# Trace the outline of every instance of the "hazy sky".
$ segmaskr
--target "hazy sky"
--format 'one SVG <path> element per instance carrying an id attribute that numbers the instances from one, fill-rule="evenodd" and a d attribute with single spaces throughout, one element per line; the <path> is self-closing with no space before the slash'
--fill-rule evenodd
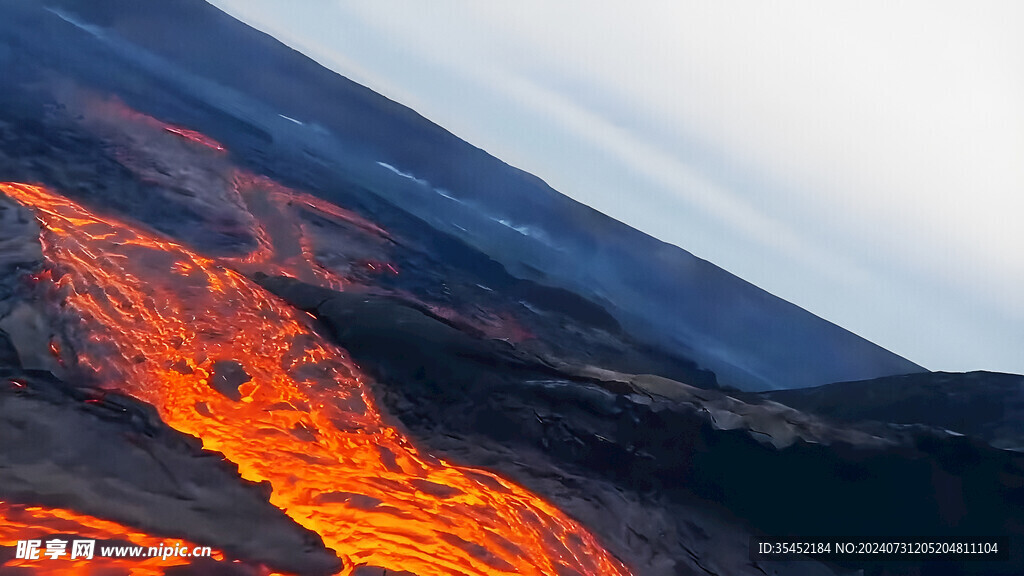
<path id="1" fill-rule="evenodd" d="M 469 1 L 213 0 L 214 4 L 348 77 L 414 109 L 473 144 L 541 178 L 561 192 L 663 240 L 676 244 L 774 293 L 929 368 L 939 370 L 983 369 L 1024 372 L 1024 113 L 1024 1 L 972 2 L 678 1 L 617 2 L 588 0 Z"/>

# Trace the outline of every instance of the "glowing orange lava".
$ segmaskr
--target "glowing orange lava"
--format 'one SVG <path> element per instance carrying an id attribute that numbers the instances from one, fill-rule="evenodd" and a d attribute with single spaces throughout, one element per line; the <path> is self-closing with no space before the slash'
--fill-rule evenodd
<path id="1" fill-rule="evenodd" d="M 90 110 L 90 114 L 98 112 L 105 116 L 113 116 L 123 120 L 134 122 L 170 133 L 219 153 L 226 152 L 227 148 L 217 141 L 199 132 L 164 122 L 135 110 L 128 106 L 118 99 L 89 98 L 85 109 Z"/>
<path id="2" fill-rule="evenodd" d="M 169 557 L 165 559 L 159 558 L 131 559 L 100 557 L 102 541 L 115 541 L 147 547 L 158 547 L 171 542 L 194 548 L 194 544 L 177 540 L 159 539 L 110 521 L 74 513 L 66 510 L 32 506 L 23 506 L 0 501 L 0 546 L 14 547 L 19 540 L 39 539 L 45 541 L 56 535 L 73 535 L 80 538 L 97 540 L 94 556 L 91 560 L 60 558 L 55 560 L 45 557 L 35 560 L 10 560 L 0 566 L 26 568 L 37 574 L 52 576 L 102 574 L 110 574 L 112 569 L 131 570 L 132 576 L 159 576 L 168 567 L 189 564 L 187 559 Z M 223 561 L 224 555 L 214 550 L 212 557 Z"/>
<path id="3" fill-rule="evenodd" d="M 80 367 L 94 371 L 105 383 L 154 404 L 170 427 L 202 438 L 205 448 L 222 452 L 251 481 L 269 480 L 273 487 L 272 502 L 300 524 L 318 533 L 345 561 L 344 575 L 363 564 L 428 576 L 504 574 L 614 576 L 629 571 L 598 544 L 593 536 L 546 501 L 493 473 L 456 466 L 418 451 L 399 431 L 384 422 L 359 374 L 342 352 L 313 333 L 305 315 L 285 305 L 223 263 L 198 255 L 182 246 L 110 218 L 100 218 L 60 195 L 35 186 L 0 183 L 0 190 L 35 211 L 41 226 L 44 252 L 60 297 L 81 328 Z M 251 379 L 239 386 L 239 402 L 210 387 L 217 361 L 238 361 Z"/>
<path id="4" fill-rule="evenodd" d="M 198 132 L 180 127 L 170 126 L 166 126 L 164 129 L 169 132 L 206 147 L 219 152 L 223 152 L 227 149 L 216 141 Z"/>
<path id="5" fill-rule="evenodd" d="M 257 271 L 269 274 L 284 275 L 340 291 L 347 284 L 344 280 L 317 260 L 307 231 L 298 219 L 289 217 L 288 213 L 297 209 L 309 210 L 321 217 L 354 226 L 371 237 L 383 242 L 391 242 L 390 235 L 383 229 L 354 213 L 324 201 L 311 195 L 286 188 L 267 178 L 236 170 L 232 179 L 235 191 L 252 212 L 276 212 L 279 216 L 273 220 L 279 225 L 272 231 L 258 223 L 254 231 L 258 244 L 257 249 L 244 258 L 230 260 L 237 267 L 246 272 Z"/>

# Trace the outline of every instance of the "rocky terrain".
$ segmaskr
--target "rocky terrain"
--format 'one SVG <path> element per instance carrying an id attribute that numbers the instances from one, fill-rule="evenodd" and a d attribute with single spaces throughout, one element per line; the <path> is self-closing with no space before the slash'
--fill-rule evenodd
<path id="1" fill-rule="evenodd" d="M 100 390 L 69 386 L 48 373 L 7 367 L 0 370 L 0 435 L 5 443 L 0 453 L 0 501 L 75 510 L 171 538 L 176 537 L 203 543 L 236 558 L 246 558 L 254 574 L 260 564 L 286 571 L 305 574 L 334 574 L 342 564 L 315 533 L 303 529 L 268 501 L 270 487 L 246 482 L 239 477 L 237 469 L 217 454 L 204 451 L 198 439 L 180 434 L 162 423 L 152 407 L 127 397 Z M 0 556 L 0 563 L 10 558 L 9 549 Z"/>
<path id="2" fill-rule="evenodd" d="M 222 144 L 241 167 L 341 205 L 374 213 L 373 221 L 387 229 L 392 223 L 430 230 L 416 239 L 439 248 L 438 238 L 453 239 L 505 268 L 513 277 L 567 290 L 606 309 L 637 341 L 715 372 L 721 383 L 749 390 L 800 387 L 919 371 L 923 368 L 772 295 L 679 248 L 653 239 L 566 197 L 533 176 L 508 165 L 424 119 L 414 111 L 330 71 L 263 34 L 245 26 L 200 0 L 174 0 L 153 8 L 125 0 L 56 0 L 44 6 L 24 0 L 3 0 L 4 20 L 0 21 L 1 67 L 9 80 L 41 90 L 57 80 L 66 106 L 73 85 L 116 96 L 131 108 L 174 124 L 195 128 Z M 129 196 L 110 198 L 106 201 L 124 203 L 154 219 L 167 218 L 168 211 L 146 208 Z M 217 232 L 188 226 L 195 214 L 184 213 L 174 227 L 204 237 Z M 41 93 L 31 103 L 53 100 Z"/>
<path id="3" fill-rule="evenodd" d="M 842 421 L 873 421 L 903 424 L 923 424 L 982 439 L 999 448 L 1024 451 L 1024 376 L 979 371 L 967 373 L 923 373 L 854 382 L 846 382 L 799 390 L 787 390 L 765 393 L 763 397 L 806 411 Z"/>
<path id="4" fill-rule="evenodd" d="M 284 278 L 263 277 L 260 284 L 321 320 L 324 329 L 378 380 L 377 390 L 392 413 L 429 446 L 500 471 L 551 497 L 600 533 L 641 574 L 825 574 L 865 568 L 864 564 L 840 563 L 829 566 L 748 561 L 746 550 L 749 535 L 899 537 L 990 533 L 1021 535 L 1024 500 L 1024 459 L 1017 453 L 994 448 L 982 440 L 948 432 L 937 424 L 838 421 L 757 397 L 700 388 L 653 375 L 633 375 L 534 355 L 501 341 L 480 340 L 398 300 L 361 294 L 337 293 Z M 990 563 L 868 565 L 872 574 L 1014 574 L 1024 559 L 1014 550 L 1011 561 L 997 566 Z"/>
<path id="5" fill-rule="evenodd" d="M 44 186 L 30 207 L 17 186 L 0 195 L 0 538 L 28 529 L 70 534 L 71 528 L 117 540 L 176 537 L 216 548 L 225 558 L 159 568 L 165 574 L 263 574 L 267 569 L 299 574 L 397 574 L 375 560 L 345 560 L 328 545 L 319 513 L 389 514 L 411 523 L 416 514 L 366 494 L 327 490 L 306 518 L 270 502 L 310 475 L 327 474 L 325 438 L 347 437 L 354 425 L 340 417 L 311 423 L 316 406 L 290 398 L 256 407 L 261 381 L 246 354 L 279 337 L 261 323 L 258 343 L 229 338 L 218 317 L 277 322 L 290 330 L 279 361 L 267 362 L 275 384 L 365 410 L 379 404 L 388 443 L 373 452 L 381 473 L 414 476 L 414 499 L 390 478 L 397 503 L 438 506 L 493 520 L 497 511 L 452 505 L 451 493 L 417 476 L 430 467 L 469 466 L 465 476 L 497 495 L 510 491 L 503 478 L 558 506 L 637 576 L 1024 574 L 1024 458 L 1021 454 L 1021 375 L 931 373 L 679 250 L 660 244 L 569 200 L 403 108 L 314 64 L 200 2 L 181 0 L 146 9 L 122 0 L 36 2 L 0 0 L 0 73 L 0 181 Z M 1008 560 L 987 562 L 760 561 L 748 555 L 751 537 L 1009 537 Z M 258 424 L 258 438 L 224 436 L 250 450 L 286 445 L 293 478 L 275 483 L 246 481 L 243 467 L 182 430 L 184 424 L 232 421 Z M 152 374 L 200 381 L 206 400 L 156 406 L 138 399 L 140 383 Z M 209 336 L 221 357 L 200 352 L 173 361 L 121 352 L 100 329 L 119 326 L 153 350 L 182 349 L 186 340 Z M 506 541 L 489 549 L 438 529 L 450 550 L 509 574 L 495 554 L 515 547 Z M 292 74 L 294 82 L 261 82 L 233 59 L 260 53 L 266 74 Z M 43 209 L 78 227 L 77 245 L 37 218 Z M 151 279 L 125 278 L 122 249 L 138 258 L 139 271 L 159 271 Z M 366 397 L 344 398 L 339 372 L 366 386 Z M 184 333 L 169 334 L 161 321 L 189 317 Z M 0 571 L 14 570 L 11 549 L 0 541 Z M 140 381 L 103 380 L 107 364 Z M 159 417 L 188 411 L 175 427 Z M 399 464 L 399 447 L 420 458 Z M 557 574 L 582 574 L 562 562 Z"/>

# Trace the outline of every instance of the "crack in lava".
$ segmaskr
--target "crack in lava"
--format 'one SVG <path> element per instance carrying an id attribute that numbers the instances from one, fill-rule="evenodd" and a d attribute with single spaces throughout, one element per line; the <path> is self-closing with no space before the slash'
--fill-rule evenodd
<path id="1" fill-rule="evenodd" d="M 601 547 L 594 537 L 548 502 L 491 472 L 457 466 L 418 451 L 399 431 L 384 422 L 358 372 L 340 350 L 316 336 L 304 315 L 280 302 L 234 270 L 179 245 L 110 218 L 96 216 L 66 198 L 40 187 L 0 182 L 0 190 L 34 210 L 41 225 L 44 254 L 61 301 L 80 326 L 79 367 L 91 371 L 107 384 L 155 405 L 169 426 L 201 438 L 206 449 L 218 451 L 237 464 L 244 479 L 272 483 L 272 502 L 300 524 L 316 532 L 345 560 L 345 575 L 361 564 L 408 571 L 421 576 L 505 574 L 611 576 L 628 574 L 628 570 Z M 238 361 L 250 380 L 239 385 L 238 394 L 224 394 L 211 387 L 217 362 Z"/>

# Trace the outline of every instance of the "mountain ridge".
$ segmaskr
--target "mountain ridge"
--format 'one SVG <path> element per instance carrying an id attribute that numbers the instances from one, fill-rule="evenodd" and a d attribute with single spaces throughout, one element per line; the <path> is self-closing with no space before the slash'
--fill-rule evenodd
<path id="1" fill-rule="evenodd" d="M 143 111 L 191 125 L 222 141 L 249 166 L 288 183 L 329 196 L 339 183 L 359 186 L 489 255 L 516 276 L 576 292 L 606 307 L 636 338 L 689 357 L 718 374 L 721 383 L 747 390 L 790 388 L 922 371 L 919 366 L 750 283 L 681 248 L 651 237 L 558 192 L 534 175 L 503 162 L 408 108 L 319 65 L 313 60 L 199 0 L 180 0 L 160 4 L 161 18 L 141 17 L 141 7 L 125 0 L 56 0 L 51 6 L 106 31 L 167 65 L 158 80 L 169 91 L 197 100 L 196 78 L 205 80 L 201 102 L 209 111 L 140 98 L 141 88 L 117 76 L 123 72 L 77 76 L 82 81 L 104 83 Z M 231 133 L 239 122 L 265 134 L 270 141 Z M 380 167 L 383 162 L 412 177 L 407 179 Z M 121 45 L 118 57 L 132 59 Z"/>

